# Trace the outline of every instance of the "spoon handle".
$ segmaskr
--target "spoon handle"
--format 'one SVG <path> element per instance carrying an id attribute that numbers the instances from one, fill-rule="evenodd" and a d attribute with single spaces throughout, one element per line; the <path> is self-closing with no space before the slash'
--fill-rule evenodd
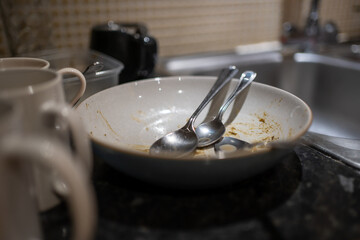
<path id="1" fill-rule="evenodd" d="M 93 63 L 92 63 L 86 67 L 86 68 L 82 73 L 84 74 L 95 73 L 102 70 L 104 66 L 105 65 L 101 62 L 97 61 Z"/>
<path id="2" fill-rule="evenodd" d="M 223 69 L 212 87 L 209 92 L 201 103 L 191 116 L 188 121 L 184 128 L 191 129 L 193 130 L 193 123 L 199 114 L 205 107 L 221 89 L 237 74 L 238 70 L 235 66 L 230 66 L 230 67 Z"/>
<path id="3" fill-rule="evenodd" d="M 217 118 L 220 120 L 222 119 L 224 113 L 231 103 L 241 91 L 251 84 L 251 82 L 255 79 L 256 75 L 256 73 L 252 71 L 244 71 L 241 76 L 238 84 L 234 91 L 231 94 L 224 103 L 219 110 Z"/>

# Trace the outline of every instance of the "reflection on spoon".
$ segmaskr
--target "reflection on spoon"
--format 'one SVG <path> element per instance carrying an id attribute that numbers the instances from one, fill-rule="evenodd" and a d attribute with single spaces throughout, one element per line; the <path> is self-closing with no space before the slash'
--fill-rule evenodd
<path id="1" fill-rule="evenodd" d="M 219 158 L 226 158 L 230 156 L 240 156 L 243 154 L 247 154 L 250 152 L 254 152 L 262 150 L 279 149 L 283 150 L 292 151 L 292 149 L 296 143 L 294 142 L 286 142 L 282 141 L 270 142 L 259 142 L 251 144 L 245 141 L 236 138 L 230 137 L 223 137 L 221 140 L 214 144 L 214 148 L 215 152 Z"/>

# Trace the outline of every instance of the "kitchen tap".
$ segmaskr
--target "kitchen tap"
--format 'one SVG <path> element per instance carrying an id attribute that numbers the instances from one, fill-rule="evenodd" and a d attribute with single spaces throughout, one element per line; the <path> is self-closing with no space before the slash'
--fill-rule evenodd
<path id="1" fill-rule="evenodd" d="M 306 21 L 306 26 L 305 24 L 304 32 L 305 40 L 302 47 L 304 52 L 312 52 L 316 51 L 316 50 L 320 36 L 320 31 L 321 31 L 319 23 L 319 0 L 312 0 L 311 5 L 310 12 Z"/>
<path id="2" fill-rule="evenodd" d="M 310 12 L 307 19 L 304 32 L 307 37 L 311 38 L 315 37 L 316 39 L 320 34 L 319 15 L 319 0 L 312 0 Z"/>
<path id="3" fill-rule="evenodd" d="M 306 52 L 318 52 L 321 45 L 328 44 L 336 44 L 337 42 L 338 29 L 335 23 L 331 21 L 327 21 L 323 26 L 320 25 L 319 14 L 320 0 L 312 0 L 309 14 L 306 20 L 305 28 L 299 32 L 295 26 L 288 22 L 284 23 L 283 27 L 283 31 L 284 35 L 283 42 L 285 44 L 295 44 L 301 51 Z"/>

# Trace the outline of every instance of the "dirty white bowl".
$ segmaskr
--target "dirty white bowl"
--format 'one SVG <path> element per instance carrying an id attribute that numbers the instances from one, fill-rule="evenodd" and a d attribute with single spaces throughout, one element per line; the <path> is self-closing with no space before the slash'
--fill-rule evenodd
<path id="1" fill-rule="evenodd" d="M 104 90 L 88 98 L 78 106 L 77 110 L 80 114 L 93 143 L 94 153 L 99 156 L 110 165 L 122 172 L 142 180 L 163 185 L 188 188 L 199 187 L 211 187 L 231 183 L 257 174 L 273 166 L 280 161 L 283 152 L 275 151 L 256 152 L 246 156 L 217 159 L 212 147 L 197 151 L 195 156 L 182 159 L 174 159 L 167 157 L 156 157 L 148 155 L 148 149 L 153 142 L 167 133 L 182 127 L 203 99 L 215 81 L 217 77 L 205 77 L 186 76 L 182 77 L 168 77 L 143 80 L 124 84 Z M 239 97 L 227 111 L 223 119 L 227 126 L 226 136 L 236 137 L 249 142 L 285 140 L 283 141 L 294 141 L 300 138 L 310 126 L 312 119 L 311 109 L 300 99 L 289 93 L 277 88 L 254 82 L 250 87 L 247 98 Z M 228 91 L 235 87 L 238 80 L 234 79 L 200 115 L 195 123 L 195 127 L 206 118 L 211 118 L 216 113 L 219 106 L 223 101 Z"/>

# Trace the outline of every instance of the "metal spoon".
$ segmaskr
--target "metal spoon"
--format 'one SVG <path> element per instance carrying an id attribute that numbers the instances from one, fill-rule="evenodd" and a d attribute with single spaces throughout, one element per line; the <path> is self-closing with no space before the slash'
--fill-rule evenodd
<path id="1" fill-rule="evenodd" d="M 222 118 L 224 113 L 232 102 L 240 92 L 242 92 L 246 87 L 250 85 L 255 78 L 257 73 L 250 71 L 244 71 L 241 76 L 238 85 L 225 102 L 220 108 L 218 114 L 213 120 L 206 122 L 201 123 L 196 129 L 196 134 L 198 138 L 198 147 L 204 147 L 212 144 L 219 140 L 222 137 L 226 130 L 225 126 L 222 122 Z"/>
<path id="2" fill-rule="evenodd" d="M 86 74 L 92 73 L 95 73 L 102 70 L 104 66 L 105 65 L 101 62 L 97 61 L 95 62 L 94 62 L 87 66 L 86 68 L 83 72 L 84 76 Z"/>
<path id="3" fill-rule="evenodd" d="M 236 138 L 230 137 L 223 137 L 221 140 L 214 144 L 214 149 L 216 154 L 221 158 L 225 158 L 236 154 L 236 156 L 241 156 L 242 153 L 245 154 L 263 149 L 279 149 L 284 150 L 291 151 L 294 146 L 295 146 L 295 142 L 275 141 L 277 142 L 259 142 L 251 144 L 245 141 Z"/>
<path id="4" fill-rule="evenodd" d="M 195 151 L 198 143 L 198 139 L 195 133 L 193 124 L 195 120 L 200 113 L 205 107 L 213 98 L 236 74 L 239 70 L 234 66 L 230 66 L 230 67 L 222 70 L 218 78 L 209 92 L 205 98 L 198 107 L 192 115 L 186 124 L 181 128 L 173 132 L 169 133 L 163 137 L 154 142 L 151 146 L 149 151 L 151 155 L 166 155 L 174 157 L 182 157 L 190 154 Z"/>
<path id="5" fill-rule="evenodd" d="M 215 144 L 214 145 L 214 149 L 216 153 L 224 152 L 229 153 L 235 152 L 236 151 L 245 149 L 250 147 L 251 145 L 251 144 L 247 142 L 236 138 L 230 137 L 223 137 L 220 141 Z"/>
<path id="6" fill-rule="evenodd" d="M 214 145 L 215 152 L 224 152 L 231 153 L 237 151 L 250 151 L 256 148 L 288 148 L 289 146 L 293 146 L 295 145 L 291 142 L 275 141 L 277 142 L 259 142 L 253 143 L 251 144 L 245 141 L 236 138 L 230 137 L 223 137 L 222 139 L 215 144 Z"/>

